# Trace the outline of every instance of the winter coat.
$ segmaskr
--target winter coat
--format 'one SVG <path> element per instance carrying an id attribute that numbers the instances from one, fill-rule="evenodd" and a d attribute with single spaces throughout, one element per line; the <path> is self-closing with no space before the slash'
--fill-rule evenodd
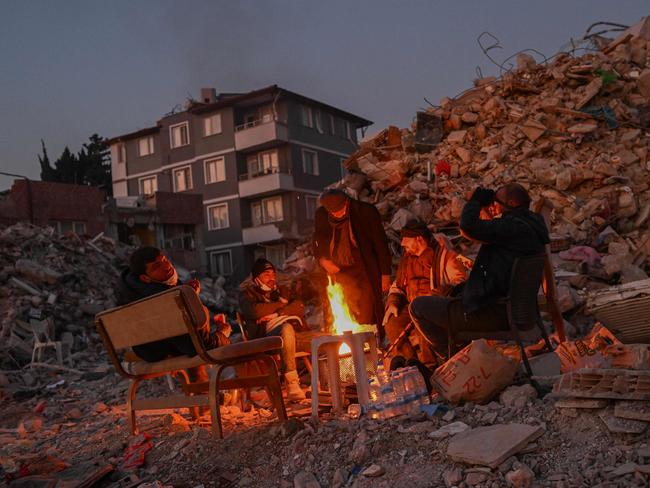
<path id="1" fill-rule="evenodd" d="M 243 283 L 240 287 L 239 301 L 241 314 L 244 320 L 244 324 L 249 340 L 266 336 L 265 324 L 257 321 L 267 315 L 277 313 L 278 315 L 297 316 L 304 320 L 304 304 L 299 300 L 295 299 L 294 295 L 288 288 L 280 287 L 276 290 L 270 291 L 263 291 L 254 281 L 250 280 Z"/>
<path id="2" fill-rule="evenodd" d="M 481 204 L 471 199 L 463 208 L 460 221 L 460 228 L 467 236 L 482 242 L 480 249 L 463 292 L 463 308 L 465 313 L 471 313 L 487 305 L 495 303 L 498 298 L 507 296 L 510 283 L 511 272 L 515 259 L 519 257 L 535 255 L 544 252 L 545 245 L 550 242 L 547 228 L 542 216 L 531 211 L 524 206 L 503 213 L 502 217 L 490 220 L 480 220 Z"/>
<path id="3" fill-rule="evenodd" d="M 444 296 L 448 295 L 454 286 L 458 285 L 466 279 L 466 271 L 455 252 L 442 246 L 436 241 L 419 256 L 408 254 L 404 255 L 401 260 L 396 273 L 396 278 L 391 287 L 386 304 L 394 304 L 399 306 L 404 296 L 409 304 L 415 297 L 433 295 Z"/>
<path id="4" fill-rule="evenodd" d="M 367 283 L 360 283 L 360 288 L 368 289 L 372 291 L 373 306 L 376 324 L 380 324 L 383 316 L 383 309 L 381 279 L 382 275 L 391 276 L 392 258 L 388 246 L 387 238 L 382 224 L 380 215 L 374 205 L 351 199 L 349 203 L 349 217 L 352 231 L 360 253 L 365 276 L 360 276 L 359 279 L 367 280 Z M 315 228 L 313 242 L 314 257 L 318 260 L 322 258 L 331 259 L 330 252 L 330 243 L 332 236 L 332 228 L 328 220 L 328 213 L 324 207 L 318 207 L 315 216 Z"/>

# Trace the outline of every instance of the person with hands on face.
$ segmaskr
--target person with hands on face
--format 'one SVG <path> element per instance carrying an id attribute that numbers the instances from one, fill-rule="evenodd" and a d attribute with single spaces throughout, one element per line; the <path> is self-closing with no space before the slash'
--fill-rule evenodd
<path id="1" fill-rule="evenodd" d="M 460 218 L 460 228 L 464 236 L 482 243 L 480 249 L 462 293 L 459 298 L 435 297 L 418 297 L 411 303 L 410 313 L 416 327 L 437 350 L 442 352 L 447 342 L 448 330 L 480 332 L 508 330 L 506 306 L 497 301 L 507 295 L 512 267 L 516 258 L 542 253 L 549 240 L 548 230 L 543 218 L 529 209 L 531 199 L 526 189 L 516 182 L 501 186 L 497 191 L 478 187 L 464 207 Z M 493 216 L 487 220 L 481 217 L 483 213 Z"/>
<path id="2" fill-rule="evenodd" d="M 382 293 L 387 293 L 390 287 L 392 260 L 380 215 L 374 205 L 351 199 L 344 191 L 334 189 L 324 191 L 320 198 L 320 205 L 315 214 L 315 228 L 313 242 L 314 256 L 333 282 L 340 283 L 353 318 L 360 324 L 377 324 L 381 336 L 383 336 L 382 320 L 383 314 L 383 306 Z"/>
<path id="3" fill-rule="evenodd" d="M 129 266 L 123 270 L 117 284 L 116 290 L 117 304 L 124 305 L 156 294 L 182 284 L 190 285 L 198 295 L 200 291 L 200 284 L 198 280 L 192 279 L 185 283 L 180 282 L 175 268 L 159 248 L 148 246 L 137 248 L 130 257 Z M 192 356 L 196 355 L 196 350 L 188 333 L 180 336 L 134 346 L 133 351 L 138 357 L 150 362 L 156 362 L 170 357 L 183 355 Z M 231 327 L 227 322 L 223 314 L 218 314 L 215 318 L 216 332 L 212 333 L 209 318 L 197 332 L 207 350 L 228 344 Z M 207 380 L 204 369 L 195 371 L 202 380 Z M 204 307 L 207 317 L 211 317 L 209 311 Z"/>

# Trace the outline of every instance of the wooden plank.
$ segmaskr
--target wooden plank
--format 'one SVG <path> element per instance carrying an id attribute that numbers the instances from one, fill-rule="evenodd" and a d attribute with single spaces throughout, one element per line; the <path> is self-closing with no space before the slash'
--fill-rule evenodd
<path id="1" fill-rule="evenodd" d="M 186 408 L 196 406 L 204 406 L 209 404 L 208 399 L 208 395 L 195 395 L 193 396 L 177 395 L 158 398 L 145 398 L 135 399 L 133 403 L 134 410 L 155 410 L 175 408 Z"/>

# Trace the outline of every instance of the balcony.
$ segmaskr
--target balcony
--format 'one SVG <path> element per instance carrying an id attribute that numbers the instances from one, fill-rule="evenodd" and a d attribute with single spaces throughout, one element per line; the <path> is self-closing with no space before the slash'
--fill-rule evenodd
<path id="1" fill-rule="evenodd" d="M 253 227 L 246 227 L 242 229 L 242 241 L 244 245 L 248 245 L 280 240 L 285 237 L 276 224 L 271 223 L 269 224 L 265 224 Z"/>
<path id="2" fill-rule="evenodd" d="M 289 140 L 288 129 L 286 124 L 275 120 L 270 120 L 266 121 L 261 119 L 235 127 L 235 147 L 236 151 L 261 148 L 268 144 L 278 141 L 283 141 L 285 142 Z"/>
<path id="3" fill-rule="evenodd" d="M 239 188 L 239 194 L 242 198 L 267 194 L 279 191 L 290 191 L 294 189 L 293 180 L 293 176 L 284 172 L 279 168 L 271 168 L 265 173 L 251 175 L 247 174 L 240 175 Z"/>
<path id="4" fill-rule="evenodd" d="M 280 230 L 279 225 L 281 223 L 274 223 L 262 224 L 254 227 L 246 226 L 242 228 L 242 244 L 247 245 L 277 241 L 287 239 L 301 239 L 302 237 L 293 228 Z"/>

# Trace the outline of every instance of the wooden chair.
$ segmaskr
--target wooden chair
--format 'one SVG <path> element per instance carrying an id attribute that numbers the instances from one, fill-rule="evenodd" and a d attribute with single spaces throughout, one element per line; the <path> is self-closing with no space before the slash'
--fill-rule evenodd
<path id="1" fill-rule="evenodd" d="M 531 378 L 532 372 L 525 350 L 523 342 L 533 342 L 539 340 L 540 336 L 544 339 L 547 348 L 551 353 L 552 347 L 540 316 L 537 299 L 543 276 L 546 259 L 546 253 L 538 255 L 517 258 L 514 262 L 511 275 L 508 296 L 498 302 L 506 305 L 509 329 L 501 331 L 480 332 L 460 331 L 450 331 L 449 335 L 450 353 L 459 341 L 469 341 L 479 339 L 515 341 L 519 346 L 527 374 Z"/>
<path id="2" fill-rule="evenodd" d="M 196 332 L 208 319 L 206 312 L 195 292 L 188 286 L 180 286 L 124 306 L 97 313 L 95 323 L 110 358 L 118 373 L 130 381 L 127 403 L 130 430 L 133 434 L 137 433 L 136 411 L 175 408 L 190 408 L 209 405 L 212 422 L 212 432 L 222 438 L 223 434 L 218 401 L 219 390 L 246 388 L 257 386 L 265 387 L 281 421 L 286 421 L 287 417 L 280 386 L 279 377 L 275 363 L 268 353 L 277 352 L 283 345 L 280 337 L 269 337 L 207 350 Z M 178 356 L 155 362 L 125 360 L 122 353 L 134 346 L 179 336 L 189 334 L 197 353 L 196 357 Z M 183 395 L 174 395 L 152 398 L 136 398 L 137 389 L 142 381 L 163 376 L 177 373 L 183 381 Z M 265 364 L 264 374 L 224 380 L 219 380 L 224 368 L 259 361 Z M 212 365 L 208 384 L 190 385 L 185 370 L 202 365 Z"/>

